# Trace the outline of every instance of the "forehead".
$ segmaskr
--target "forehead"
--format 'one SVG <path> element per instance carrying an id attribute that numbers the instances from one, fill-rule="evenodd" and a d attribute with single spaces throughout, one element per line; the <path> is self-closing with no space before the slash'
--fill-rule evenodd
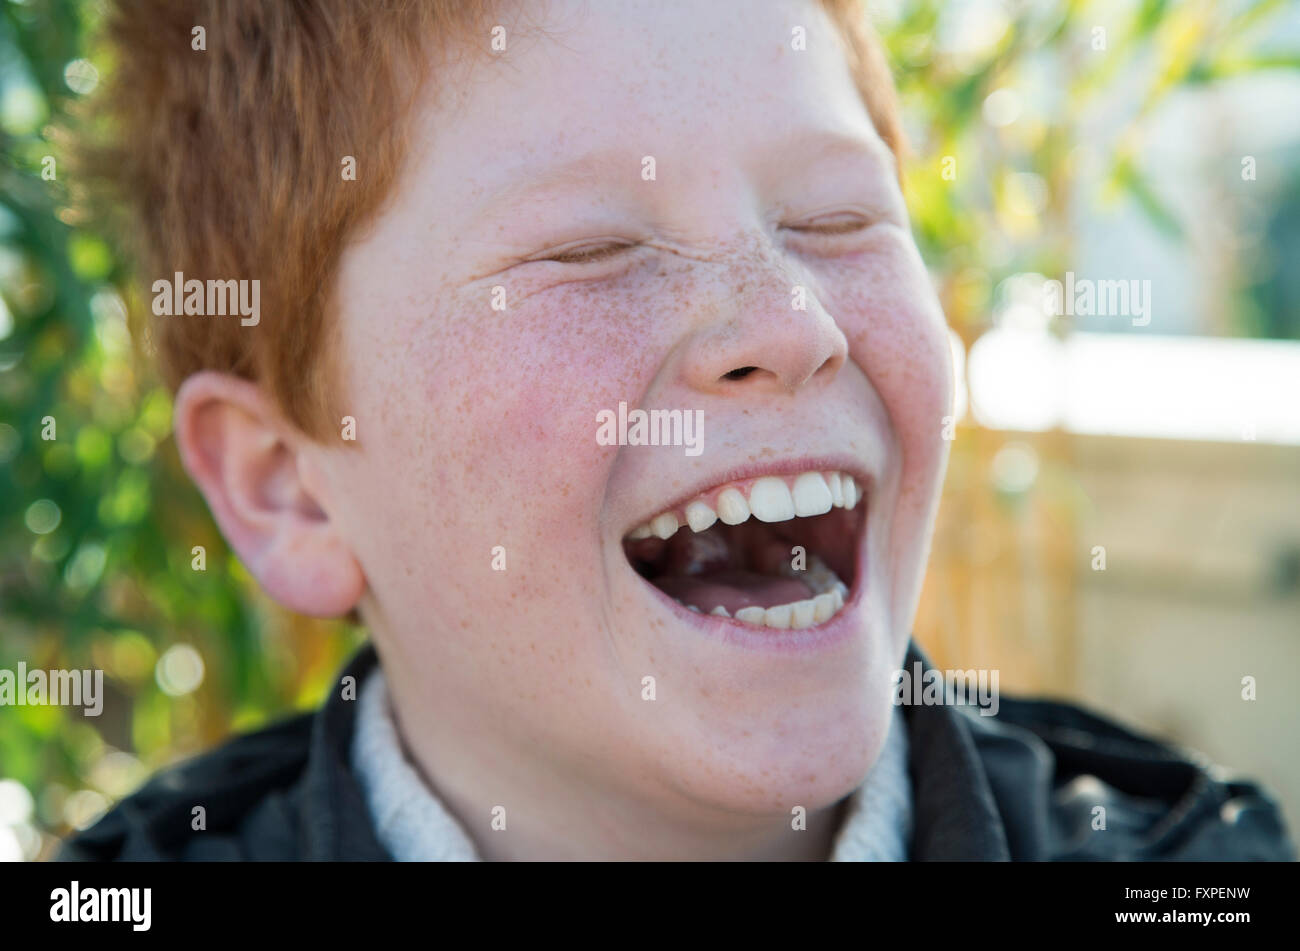
<path id="1" fill-rule="evenodd" d="M 689 160 L 691 176 L 707 176 L 734 161 L 763 156 L 783 163 L 796 162 L 811 149 L 844 153 L 856 151 L 868 166 L 892 176 L 892 154 L 876 134 L 842 52 L 841 39 L 816 0 L 707 0 L 604 0 L 598 3 L 551 0 L 525 3 L 504 21 L 505 52 L 486 52 L 491 36 L 481 37 L 483 48 L 438 69 L 416 120 L 412 159 L 420 165 L 424 186 L 444 195 L 457 182 L 453 203 L 481 204 L 508 188 L 514 192 L 587 188 L 621 169 L 629 185 L 639 180 L 643 156 L 653 156 L 663 175 Z M 793 48 L 798 30 L 803 49 Z"/>

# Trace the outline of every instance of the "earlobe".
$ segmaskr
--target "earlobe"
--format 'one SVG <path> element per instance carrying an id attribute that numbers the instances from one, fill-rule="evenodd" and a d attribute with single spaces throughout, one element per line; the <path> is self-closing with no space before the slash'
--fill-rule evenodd
<path id="1" fill-rule="evenodd" d="M 291 610 L 314 617 L 336 617 L 353 609 L 366 588 L 363 571 L 334 523 L 300 476 L 300 459 L 305 443 L 253 382 L 205 370 L 188 378 L 180 387 L 175 400 L 175 433 L 182 462 L 206 499 L 220 530 L 244 563 L 272 598 Z"/>

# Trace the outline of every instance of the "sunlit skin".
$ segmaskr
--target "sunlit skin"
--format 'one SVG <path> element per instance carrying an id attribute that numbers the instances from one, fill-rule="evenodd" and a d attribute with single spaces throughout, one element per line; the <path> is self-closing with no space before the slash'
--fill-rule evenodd
<path id="1" fill-rule="evenodd" d="M 545 33 L 512 36 L 507 52 L 438 69 L 423 96 L 408 166 L 389 203 L 347 250 L 339 277 L 338 356 L 342 410 L 356 419 L 357 444 L 313 443 L 285 425 L 253 386 L 211 373 L 189 379 L 176 405 L 180 448 L 227 536 L 271 595 L 293 609 L 325 617 L 358 608 L 379 650 L 409 754 L 486 859 L 825 859 L 843 802 L 873 766 L 891 714 L 891 679 L 910 635 L 946 454 L 942 419 L 950 410 L 950 360 L 944 320 L 909 230 L 892 155 L 873 129 L 830 25 L 814 2 L 665 2 L 590 4 L 560 1 L 529 8 Z M 621 538 L 687 491 L 718 483 L 743 466 L 785 466 L 806 460 L 847 460 L 872 475 L 864 573 L 832 636 L 784 651 L 733 642 L 684 617 L 630 568 Z M 704 411 L 704 452 L 692 458 L 679 447 L 597 445 L 596 414 L 619 405 Z M 807 27 L 807 51 L 791 50 L 792 26 Z M 492 807 L 506 807 L 507 831 L 491 830 Z M 807 831 L 791 830 L 793 807 L 807 809 Z M 806 310 L 791 307 L 794 286 L 807 288 Z M 505 548 L 506 571 L 492 570 L 493 546 Z M 643 156 L 655 157 L 655 180 L 642 180 Z M 506 289 L 506 310 L 490 307 L 496 286 Z M 655 678 L 655 700 L 643 700 L 644 677 Z"/>

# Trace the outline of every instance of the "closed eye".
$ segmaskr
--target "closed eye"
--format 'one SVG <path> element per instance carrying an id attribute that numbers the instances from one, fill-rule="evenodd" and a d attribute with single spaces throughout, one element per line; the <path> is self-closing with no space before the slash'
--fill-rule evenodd
<path id="1" fill-rule="evenodd" d="M 605 242 L 558 249 L 529 259 L 531 261 L 546 261 L 564 264 L 580 265 L 599 262 L 615 256 L 637 246 L 626 242 Z"/>
<path id="2" fill-rule="evenodd" d="M 852 213 L 821 216 L 802 223 L 784 225 L 785 229 L 796 233 L 832 236 L 857 233 L 870 227 L 874 222 L 863 215 Z"/>

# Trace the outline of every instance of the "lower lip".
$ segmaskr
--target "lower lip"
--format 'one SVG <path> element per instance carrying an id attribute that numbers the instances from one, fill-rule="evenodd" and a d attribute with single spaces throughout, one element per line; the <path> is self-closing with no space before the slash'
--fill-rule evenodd
<path id="1" fill-rule="evenodd" d="M 861 630 L 857 615 L 865 581 L 866 547 L 866 525 L 859 540 L 855 573 L 848 598 L 842 608 L 829 620 L 819 625 L 801 629 L 784 629 L 752 626 L 729 618 L 692 611 L 677 602 L 655 586 L 639 578 L 674 613 L 684 621 L 709 636 L 743 649 L 784 654 L 806 654 L 828 649 L 853 639 Z"/>

